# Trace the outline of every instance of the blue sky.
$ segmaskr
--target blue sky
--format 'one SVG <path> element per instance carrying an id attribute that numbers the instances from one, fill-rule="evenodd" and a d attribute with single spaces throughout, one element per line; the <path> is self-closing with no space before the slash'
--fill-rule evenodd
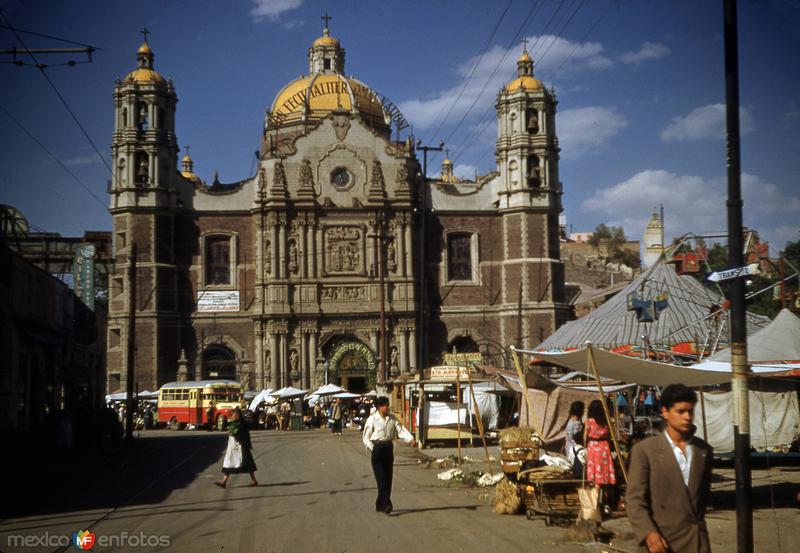
<path id="1" fill-rule="evenodd" d="M 653 208 L 664 203 L 668 235 L 725 230 L 724 78 L 721 1 L 589 0 L 490 1 L 412 0 L 397 2 L 273 0 L 95 1 L 0 0 L 0 5 L 14 27 L 98 46 L 93 63 L 45 70 L 108 161 L 113 121 L 113 81 L 133 69 L 143 26 L 150 30 L 156 68 L 174 81 L 178 96 L 177 131 L 180 146 L 189 144 L 197 173 L 209 181 L 216 169 L 225 183 L 250 176 L 264 114 L 281 87 L 307 70 L 306 49 L 321 32 L 321 15 L 327 10 L 333 18 L 330 29 L 347 50 L 346 70 L 393 101 L 413 124 L 415 135 L 430 144 L 445 138 L 458 172 L 465 176 L 492 171 L 496 126 L 492 104 L 499 87 L 512 77 L 521 46 L 515 36 L 528 37 L 537 76 L 556 89 L 558 100 L 557 128 L 562 148 L 560 167 L 567 221 L 575 231 L 592 229 L 600 222 L 624 226 L 630 238 L 639 238 Z M 800 69 L 795 57 L 800 50 L 800 3 L 785 0 L 739 2 L 745 224 L 758 229 L 777 251 L 800 231 Z M 91 195 L 0 111 L 0 203 L 15 205 L 37 227 L 70 235 L 111 228 L 111 218 L 105 209 L 108 172 L 41 74 L 34 67 L 0 64 L 0 104 L 50 150 L 92 191 Z M 29 48 L 70 46 L 49 39 L 22 34 Z M 0 29 L 0 45 L 22 47 L 8 30 Z M 69 58 L 48 56 L 46 62 L 56 64 Z M 431 173 L 442 159 L 433 157 Z"/>

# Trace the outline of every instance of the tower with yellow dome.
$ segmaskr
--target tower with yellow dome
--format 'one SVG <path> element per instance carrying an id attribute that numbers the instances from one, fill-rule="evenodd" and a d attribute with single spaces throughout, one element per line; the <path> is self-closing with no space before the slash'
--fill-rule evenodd
<path id="1" fill-rule="evenodd" d="M 109 277 L 109 292 L 108 365 L 120 373 L 109 373 L 109 389 L 114 389 L 121 376 L 125 374 L 127 360 L 123 350 L 130 309 L 125 281 L 133 243 L 137 248 L 139 288 L 145 295 L 138 300 L 136 331 L 136 382 L 151 384 L 154 375 L 165 374 L 180 340 L 175 337 L 179 333 L 177 292 L 178 264 L 175 252 L 177 217 L 180 203 L 176 183 L 178 179 L 177 160 L 178 149 L 175 131 L 175 112 L 177 97 L 172 83 L 154 68 L 154 53 L 146 39 L 136 52 L 137 66 L 123 78 L 116 81 L 113 93 L 115 120 L 111 149 L 114 172 L 110 187 L 110 212 L 113 219 L 116 272 Z"/>

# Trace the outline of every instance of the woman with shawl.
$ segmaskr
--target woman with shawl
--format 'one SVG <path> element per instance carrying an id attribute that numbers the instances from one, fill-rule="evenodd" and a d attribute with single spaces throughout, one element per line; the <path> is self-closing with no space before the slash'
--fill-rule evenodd
<path id="1" fill-rule="evenodd" d="M 228 430 L 229 438 L 222 469 L 224 475 L 223 480 L 214 484 L 225 489 L 230 474 L 249 473 L 251 480 L 249 486 L 258 486 L 254 473 L 257 469 L 253 456 L 251 439 L 247 423 L 243 418 L 240 409 L 236 408 L 231 414 Z"/>

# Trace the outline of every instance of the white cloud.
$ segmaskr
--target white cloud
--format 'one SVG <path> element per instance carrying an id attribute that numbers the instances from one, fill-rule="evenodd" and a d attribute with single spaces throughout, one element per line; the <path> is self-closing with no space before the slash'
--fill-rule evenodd
<path id="1" fill-rule="evenodd" d="M 282 13 L 296 9 L 302 5 L 303 0 L 252 0 L 254 5 L 251 11 L 251 14 L 257 22 L 266 17 L 272 20 L 277 19 Z"/>
<path id="2" fill-rule="evenodd" d="M 695 109 L 686 115 L 673 118 L 670 122 L 661 132 L 661 139 L 665 142 L 708 140 L 722 141 L 725 137 L 726 127 L 726 104 L 718 103 L 704 106 Z M 753 131 L 755 127 L 753 120 L 746 108 L 740 108 L 740 131 L 743 136 Z"/>
<path id="3" fill-rule="evenodd" d="M 287 30 L 291 30 L 296 28 L 300 28 L 304 26 L 306 22 L 303 20 L 290 20 L 283 24 L 282 27 Z"/>
<path id="4" fill-rule="evenodd" d="M 644 42 L 638 52 L 631 51 L 626 52 L 619 56 L 620 62 L 631 65 L 637 65 L 645 61 L 660 59 L 665 57 L 670 54 L 671 50 L 663 44 L 648 42 Z"/>
<path id="5" fill-rule="evenodd" d="M 613 108 L 598 106 L 587 107 L 570 109 L 559 112 L 557 119 L 557 131 L 562 151 L 562 157 L 566 159 L 574 159 L 589 153 L 605 151 L 610 140 L 629 124 L 625 116 Z"/>
<path id="6" fill-rule="evenodd" d="M 727 226 L 726 197 L 726 178 L 720 177 L 707 179 L 699 176 L 682 175 L 662 170 L 645 170 L 615 185 L 597 190 L 593 196 L 581 203 L 581 210 L 594 215 L 610 224 L 624 227 L 628 238 L 640 240 L 647 223 L 654 209 L 663 204 L 665 212 L 666 237 L 672 238 L 691 232 L 699 234 L 711 231 L 725 232 Z M 795 238 L 800 227 L 797 223 L 792 227 L 791 221 L 800 221 L 800 196 L 788 194 L 775 184 L 764 181 L 754 174 L 742 173 L 742 190 L 744 201 L 744 222 L 748 227 L 758 230 L 763 240 L 768 240 L 775 249 L 781 249 L 788 236 L 791 240 L 793 227 Z"/>
<path id="7" fill-rule="evenodd" d="M 510 49 L 495 45 L 486 51 L 478 64 L 479 56 L 475 56 L 456 66 L 458 81 L 454 86 L 435 92 L 427 97 L 408 100 L 399 104 L 402 113 L 419 129 L 429 129 L 438 124 L 444 114 L 453 106 L 446 124 L 454 124 L 476 103 L 469 116 L 478 117 L 483 114 L 494 99 L 499 89 L 514 77 L 521 48 L 516 45 Z M 528 37 L 535 63 L 534 74 L 542 80 L 560 73 L 575 73 L 588 70 L 599 71 L 612 66 L 614 62 L 604 55 L 604 48 L 600 43 L 594 42 L 579 43 L 551 35 Z M 465 83 L 476 63 L 474 73 L 465 88 Z"/>

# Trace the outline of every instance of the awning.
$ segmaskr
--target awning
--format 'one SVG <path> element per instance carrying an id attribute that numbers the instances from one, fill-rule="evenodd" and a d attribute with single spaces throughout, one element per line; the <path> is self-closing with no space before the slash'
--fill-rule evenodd
<path id="1" fill-rule="evenodd" d="M 687 386 L 694 387 L 727 383 L 731 380 L 731 370 L 708 370 L 692 367 L 674 365 L 620 355 L 600 349 L 592 348 L 596 362 L 597 370 L 601 377 L 613 378 L 624 382 L 647 385 L 664 386 L 675 383 L 682 383 Z M 532 356 L 548 363 L 575 371 L 592 372 L 589 355 L 590 348 L 583 348 L 575 351 L 546 353 L 527 350 L 514 350 Z M 775 367 L 756 368 L 755 373 L 761 375 L 778 375 L 790 368 L 784 365 L 780 370 Z"/>

